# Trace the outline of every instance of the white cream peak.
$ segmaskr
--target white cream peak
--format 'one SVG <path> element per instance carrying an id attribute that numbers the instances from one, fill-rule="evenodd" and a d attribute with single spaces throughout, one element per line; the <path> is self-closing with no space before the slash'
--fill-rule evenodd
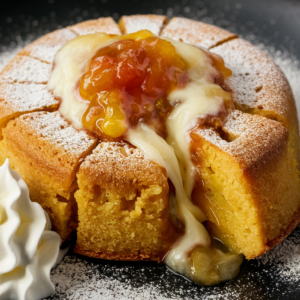
<path id="1" fill-rule="evenodd" d="M 10 168 L 9 162 L 7 159 L 3 166 L 0 167 L 0 299 L 37 300 L 53 294 L 55 290 L 50 278 L 50 274 L 51 268 L 55 266 L 60 252 L 61 239 L 59 235 L 51 230 L 51 223 L 48 217 L 42 208 L 38 203 L 31 202 L 27 185 L 17 173 Z"/>

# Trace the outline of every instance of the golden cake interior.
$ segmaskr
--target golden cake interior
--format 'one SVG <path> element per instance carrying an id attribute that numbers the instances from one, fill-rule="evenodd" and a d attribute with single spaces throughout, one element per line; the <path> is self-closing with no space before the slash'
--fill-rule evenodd
<path id="1" fill-rule="evenodd" d="M 59 102 L 45 87 L 51 72 L 54 56 L 61 47 L 75 36 L 98 32 L 113 34 L 131 33 L 145 28 L 159 35 L 203 47 L 222 56 L 227 67 L 233 71 L 233 76 L 226 83 L 232 94 L 235 107 L 222 126 L 195 130 L 192 134 L 196 141 L 193 146 L 194 159 L 197 164 L 197 186 L 193 194 L 193 201 L 201 207 L 208 218 L 207 227 L 213 236 L 219 237 L 228 247 L 238 253 L 242 253 L 249 259 L 257 257 L 281 242 L 299 223 L 300 185 L 298 168 L 299 156 L 299 135 L 297 114 L 292 93 L 288 83 L 282 72 L 268 56 L 250 44 L 227 31 L 214 26 L 182 18 L 174 18 L 168 22 L 164 16 L 145 15 L 141 16 L 125 16 L 121 18 L 120 27 L 110 18 L 87 21 L 46 35 L 28 46 L 11 61 L 0 74 L 0 123 L 1 129 L 0 164 L 8 157 L 12 166 L 22 176 L 29 187 L 31 199 L 40 203 L 49 214 L 54 228 L 65 241 L 77 227 L 77 239 L 76 252 L 88 256 L 108 259 L 129 260 L 161 260 L 172 244 L 176 235 L 169 214 L 169 184 L 164 170 L 144 157 L 140 151 L 125 143 L 101 142 L 94 134 L 76 130 L 58 114 Z M 266 65 L 269 72 L 258 72 Z"/>
<path id="2" fill-rule="evenodd" d="M 80 222 L 78 233 L 76 251 L 93 257 L 130 260 L 160 260 L 164 254 L 168 251 L 174 235 L 172 226 L 169 220 L 168 185 L 166 174 L 164 169 L 144 158 L 138 150 L 127 144 L 103 142 L 94 150 L 81 167 L 78 176 L 79 189 L 76 193 Z"/>

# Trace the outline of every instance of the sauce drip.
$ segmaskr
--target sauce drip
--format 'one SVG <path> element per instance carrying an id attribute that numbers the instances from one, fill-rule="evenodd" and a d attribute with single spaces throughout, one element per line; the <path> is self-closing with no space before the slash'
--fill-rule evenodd
<path id="1" fill-rule="evenodd" d="M 184 87 L 188 82 L 188 65 L 176 51 L 175 47 L 169 42 L 154 36 L 146 31 L 140 31 L 99 50 L 95 56 L 90 61 L 87 72 L 81 78 L 79 88 L 80 96 L 90 104 L 83 117 L 83 126 L 95 133 L 103 140 L 121 139 L 129 128 L 135 127 L 139 121 L 151 125 L 160 136 L 166 138 L 165 120 L 172 108 L 167 98 L 168 94 L 175 89 Z"/>

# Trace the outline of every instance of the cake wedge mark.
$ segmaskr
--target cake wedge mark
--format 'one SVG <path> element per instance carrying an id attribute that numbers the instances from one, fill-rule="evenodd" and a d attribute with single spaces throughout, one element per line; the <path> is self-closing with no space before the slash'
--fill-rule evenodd
<path id="1" fill-rule="evenodd" d="M 218 42 L 217 44 L 216 42 L 216 45 L 210 47 L 209 50 L 213 49 L 215 47 L 219 46 L 228 42 L 232 40 L 240 38 L 236 35 L 235 36 L 231 36 L 223 40 Z"/>
<path id="2" fill-rule="evenodd" d="M 52 64 L 56 53 L 60 49 L 69 41 L 77 36 L 74 32 L 66 28 L 64 29 L 60 29 L 43 36 L 37 40 L 25 47 L 19 54 L 29 56 L 33 58 L 38 59 L 43 62 L 47 63 Z"/>
<path id="3" fill-rule="evenodd" d="M 51 113 L 47 112 L 38 112 L 23 115 L 9 122 L 3 132 L 3 139 L 1 142 L 2 153 L 9 159 L 12 166 L 24 179 L 28 185 L 32 200 L 41 204 L 49 214 L 54 227 L 60 234 L 64 241 L 70 234 L 69 223 L 73 221 L 76 215 L 76 203 L 73 195 L 77 187 L 76 177 L 76 173 L 85 157 L 91 153 L 98 143 L 98 139 L 89 134 L 84 131 L 78 131 L 71 126 L 58 112 Z"/>
<path id="4" fill-rule="evenodd" d="M 151 31 L 154 35 L 159 36 L 162 30 L 166 24 L 167 24 L 168 20 L 166 16 L 158 15 L 132 15 L 130 16 L 122 16 L 119 22 L 119 26 L 121 30 L 122 34 L 128 34 L 136 32 L 142 30 L 147 30 Z"/>
<path id="5" fill-rule="evenodd" d="M 237 37 L 237 35 L 215 26 L 197 21 L 179 17 L 174 17 L 166 26 L 162 31 L 160 35 L 163 37 L 168 37 L 178 41 L 180 41 L 209 49 L 214 47 L 219 44 L 230 39 L 233 39 Z"/>
<path id="6" fill-rule="evenodd" d="M 121 35 L 121 32 L 118 25 L 117 24 L 111 17 L 107 17 L 105 18 L 101 18 L 94 20 L 90 20 L 82 22 L 72 26 L 68 27 L 68 29 L 72 30 L 75 34 L 80 35 L 92 34 L 98 32 L 103 32 L 108 34 L 112 34 Z"/>
<path id="7" fill-rule="evenodd" d="M 234 102 L 237 109 L 247 113 L 260 115 L 279 122 L 288 129 L 290 134 L 289 143 L 290 147 L 294 150 L 294 156 L 298 164 L 300 163 L 299 132 L 297 114 L 294 98 L 290 87 L 285 76 L 280 69 L 268 55 L 245 40 L 239 38 L 230 41 L 214 48 L 211 51 L 223 57 L 226 65 L 233 73 L 227 83 L 232 92 Z"/>
<path id="8" fill-rule="evenodd" d="M 0 80 L 9 82 L 14 83 L 25 83 L 23 82 L 33 83 L 46 84 L 50 77 L 52 65 L 40 61 L 40 60 L 28 56 L 18 55 L 3 69 L 0 75 Z"/>

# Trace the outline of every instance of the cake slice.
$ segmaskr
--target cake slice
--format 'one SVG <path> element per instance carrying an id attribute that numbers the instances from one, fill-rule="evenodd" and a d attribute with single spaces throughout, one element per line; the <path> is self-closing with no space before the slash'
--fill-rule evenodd
<path id="1" fill-rule="evenodd" d="M 130 16 L 124 16 L 120 19 L 119 24 L 121 30 L 123 34 L 128 34 L 136 32 L 140 30 L 145 30 L 145 29 L 150 31 L 155 35 L 159 36 L 163 27 L 167 24 L 167 20 L 168 21 L 166 16 L 156 15 L 134 15 Z"/>
<path id="2" fill-rule="evenodd" d="M 65 241 L 77 226 L 76 222 L 77 206 L 74 197 L 74 193 L 77 187 L 76 178 L 76 173 L 83 158 L 89 154 L 95 146 L 97 139 L 83 131 L 77 131 L 65 121 L 58 112 L 51 113 L 47 112 L 37 112 L 24 115 L 11 121 L 3 131 L 3 139 L 1 143 L 1 149 L 3 156 L 8 158 L 13 169 L 17 171 L 22 177 L 29 187 L 31 200 L 38 202 L 49 214 L 54 230 L 58 232 Z"/>
<path id="3" fill-rule="evenodd" d="M 3 70 L 0 75 L 0 80 L 11 82 L 15 82 L 22 83 L 26 82 L 35 83 L 46 84 L 49 80 L 52 68 L 52 65 L 31 57 L 20 55 L 16 55 L 10 62 Z"/>
<path id="4" fill-rule="evenodd" d="M 92 257 L 109 259 L 126 260 L 161 260 L 170 247 L 175 236 L 173 227 L 170 222 L 169 214 L 168 187 L 168 180 L 165 169 L 145 158 L 139 150 L 127 144 L 121 143 L 103 142 L 86 158 L 77 175 L 79 188 L 75 195 L 78 206 L 78 214 L 79 224 L 77 230 L 77 244 L 74 252 Z"/>
<path id="5" fill-rule="evenodd" d="M 270 119 L 278 121 L 289 130 L 289 145 L 294 151 L 294 156 L 298 164 L 300 163 L 299 127 L 295 102 L 291 89 L 286 78 L 280 69 L 268 55 L 248 42 L 242 39 L 235 39 L 212 49 L 212 52 L 222 56 L 227 67 L 232 70 L 232 75 L 227 83 L 232 91 L 233 100 L 235 104 L 236 108 L 245 112 L 264 116 Z"/>
<path id="6" fill-rule="evenodd" d="M 99 32 L 103 32 L 109 34 L 113 34 L 120 35 L 121 33 L 119 28 L 115 21 L 110 17 L 105 17 L 107 18 L 100 18 L 95 20 L 91 20 L 85 21 L 69 27 L 67 27 L 78 35 L 85 35 L 94 33 Z"/>
<path id="7" fill-rule="evenodd" d="M 226 42 L 237 37 L 237 35 L 213 25 L 208 24 L 184 18 L 179 17 L 175 17 L 171 19 L 171 20 L 162 31 L 160 35 L 163 37 L 168 37 L 178 41 L 180 41 L 209 49 L 218 45 Z"/>
<path id="8" fill-rule="evenodd" d="M 53 111 L 58 109 L 59 102 L 52 94 L 47 88 L 46 85 L 41 84 L 29 83 L 19 84 L 21 83 L 13 83 L 5 81 L 0 81 L 0 141 L 2 138 L 2 130 L 7 124 L 10 120 L 15 118 L 21 115 L 29 112 L 40 111 Z M 0 158 L 0 164 L 4 163 L 4 160 Z M 0 155 L 1 158 L 1 152 Z"/>
<path id="9" fill-rule="evenodd" d="M 237 253 L 243 253 L 248 260 L 263 254 L 279 243 L 293 230 L 300 220 L 300 184 L 299 173 L 293 156 L 293 152 L 288 146 L 288 131 L 278 122 L 270 120 L 260 116 L 246 114 L 239 111 L 232 111 L 221 129 L 215 130 L 211 128 L 194 130 L 191 135 L 195 141 L 193 152 L 198 171 L 197 185 L 193 195 L 193 201 L 197 203 L 205 213 L 215 234 Z"/>

